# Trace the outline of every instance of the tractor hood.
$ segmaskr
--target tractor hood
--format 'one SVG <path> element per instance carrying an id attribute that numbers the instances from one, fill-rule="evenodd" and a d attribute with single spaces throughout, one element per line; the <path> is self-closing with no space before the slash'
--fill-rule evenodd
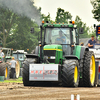
<path id="1" fill-rule="evenodd" d="M 52 44 L 50 45 L 45 45 L 43 49 L 44 50 L 55 50 L 62 51 L 62 46 L 60 45 L 56 45 Z"/>
<path id="2" fill-rule="evenodd" d="M 45 45 L 43 49 L 44 51 L 44 56 L 47 60 L 44 61 L 47 63 L 46 61 L 47 61 L 48 59 L 49 63 L 53 63 L 58 64 L 60 60 L 61 58 L 62 60 L 62 53 L 63 55 L 62 50 L 62 45 L 55 45 L 57 44 L 53 45 L 55 44 L 51 44 L 49 45 Z"/>

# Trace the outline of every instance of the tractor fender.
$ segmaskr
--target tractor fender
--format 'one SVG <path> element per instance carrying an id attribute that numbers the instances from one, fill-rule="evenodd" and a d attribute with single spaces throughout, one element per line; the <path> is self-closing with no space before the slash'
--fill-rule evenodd
<path id="1" fill-rule="evenodd" d="M 84 55 L 85 51 L 89 51 L 89 48 L 87 48 L 83 46 L 82 48 L 81 46 L 80 58 L 80 59 L 84 58 Z"/>
<path id="2" fill-rule="evenodd" d="M 27 53 L 26 58 L 38 58 L 40 57 L 36 54 L 28 54 Z"/>
<path id="3" fill-rule="evenodd" d="M 39 61 L 40 63 L 40 57 L 36 54 L 27 54 L 26 56 L 26 60 L 27 58 L 36 59 L 38 63 Z"/>
<path id="4" fill-rule="evenodd" d="M 78 61 L 78 57 L 73 55 L 65 55 L 64 58 L 69 59 L 77 59 Z"/>

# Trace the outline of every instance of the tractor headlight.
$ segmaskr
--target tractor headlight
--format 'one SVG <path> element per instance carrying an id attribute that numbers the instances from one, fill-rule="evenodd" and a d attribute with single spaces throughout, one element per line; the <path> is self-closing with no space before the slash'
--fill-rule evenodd
<path id="1" fill-rule="evenodd" d="M 50 56 L 50 59 L 55 59 L 55 56 Z"/>

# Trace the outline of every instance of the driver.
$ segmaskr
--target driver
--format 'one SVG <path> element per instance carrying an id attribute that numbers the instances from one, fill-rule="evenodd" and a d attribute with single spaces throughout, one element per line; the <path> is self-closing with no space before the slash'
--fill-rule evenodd
<path id="1" fill-rule="evenodd" d="M 67 37 L 63 36 L 61 29 L 59 32 L 59 38 L 56 39 L 57 42 L 61 42 L 62 44 L 66 44 L 66 38 Z"/>
<path id="2" fill-rule="evenodd" d="M 66 40 L 66 36 L 63 36 L 63 34 L 61 30 L 59 32 L 59 36 L 56 40 L 56 43 L 67 44 Z M 68 52 L 67 47 L 67 45 L 62 45 L 64 55 Z M 67 51 L 66 52 L 66 50 L 67 50 Z"/>

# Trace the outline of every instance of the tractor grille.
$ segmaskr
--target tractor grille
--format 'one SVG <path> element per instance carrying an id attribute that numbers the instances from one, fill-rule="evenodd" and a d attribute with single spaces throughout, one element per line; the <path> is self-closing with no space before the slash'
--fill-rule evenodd
<path id="1" fill-rule="evenodd" d="M 50 58 L 51 56 L 56 57 L 56 50 L 44 50 L 44 56 L 47 56 L 48 57 L 48 61 L 51 63 L 55 63 L 55 59 L 52 59 Z"/>

